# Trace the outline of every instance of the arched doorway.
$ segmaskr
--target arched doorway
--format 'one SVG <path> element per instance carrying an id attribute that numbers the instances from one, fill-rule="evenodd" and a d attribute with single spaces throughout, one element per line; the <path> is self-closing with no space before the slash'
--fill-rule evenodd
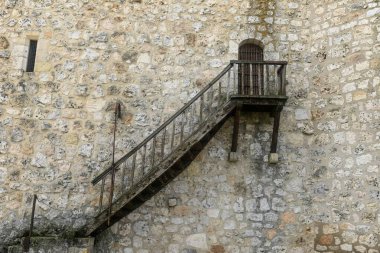
<path id="1" fill-rule="evenodd" d="M 263 48 L 258 41 L 252 40 L 246 40 L 241 43 L 239 47 L 239 51 L 238 58 L 239 61 L 244 61 L 246 62 L 239 65 L 239 94 L 250 95 L 257 95 L 262 94 L 263 84 L 262 86 L 263 78 L 263 65 L 253 64 L 248 63 L 251 62 L 263 62 Z"/>

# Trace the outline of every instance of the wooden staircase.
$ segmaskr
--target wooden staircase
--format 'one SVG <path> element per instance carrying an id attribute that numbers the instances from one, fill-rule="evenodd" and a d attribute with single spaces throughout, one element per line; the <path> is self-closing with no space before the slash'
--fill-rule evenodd
<path id="1" fill-rule="evenodd" d="M 235 160 L 236 156 L 240 114 L 241 110 L 269 112 L 274 116 L 274 123 L 271 150 L 272 155 L 276 155 L 278 129 L 279 127 L 280 113 L 287 99 L 285 91 L 286 62 L 277 62 L 231 61 L 227 67 L 203 89 L 183 107 L 143 141 L 93 180 L 92 182 L 95 187 L 99 187 L 99 213 L 92 224 L 77 236 L 95 236 L 133 211 L 153 196 L 178 175 L 191 163 L 230 116 L 234 116 L 234 126 L 230 156 L 230 160 Z"/>

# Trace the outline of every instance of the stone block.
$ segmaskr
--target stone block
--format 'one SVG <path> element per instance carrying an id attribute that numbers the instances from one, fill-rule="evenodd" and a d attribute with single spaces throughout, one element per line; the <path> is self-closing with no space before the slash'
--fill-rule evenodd
<path id="1" fill-rule="evenodd" d="M 278 155 L 277 153 L 270 153 L 269 156 L 269 163 L 272 164 L 277 164 L 279 160 Z"/>
<path id="2" fill-rule="evenodd" d="M 208 249 L 207 240 L 206 234 L 202 233 L 200 234 L 193 234 L 187 237 L 186 240 L 186 244 L 189 246 L 199 249 L 207 250 Z"/>
<path id="3" fill-rule="evenodd" d="M 230 162 L 234 162 L 238 161 L 238 156 L 237 152 L 230 152 L 229 155 L 228 159 Z"/>
<path id="4" fill-rule="evenodd" d="M 169 207 L 173 207 L 177 206 L 177 199 L 175 198 L 169 198 L 168 201 L 168 205 Z"/>

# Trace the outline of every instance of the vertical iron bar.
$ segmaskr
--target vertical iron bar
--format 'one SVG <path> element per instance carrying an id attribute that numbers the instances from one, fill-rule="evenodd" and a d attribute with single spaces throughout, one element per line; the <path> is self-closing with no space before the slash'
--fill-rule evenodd
<path id="1" fill-rule="evenodd" d="M 103 212 L 102 211 L 103 203 L 104 189 L 105 185 L 105 181 L 106 177 L 103 177 L 101 186 L 101 190 L 99 202 L 99 213 Z"/>
<path id="2" fill-rule="evenodd" d="M 218 109 L 221 105 L 221 95 L 222 85 L 221 81 L 219 81 L 218 94 Z"/>
<path id="3" fill-rule="evenodd" d="M 241 94 L 245 94 L 245 86 L 244 73 L 244 69 L 245 65 L 244 64 L 240 64 L 241 68 L 241 82 L 240 87 L 241 85 Z"/>
<path id="4" fill-rule="evenodd" d="M 188 108 L 192 108 L 190 110 L 190 123 L 189 121 L 190 134 L 192 134 L 194 129 L 194 123 L 195 125 L 194 119 L 195 121 L 194 117 L 196 108 L 197 107 L 193 106 L 195 103 L 189 106 L 191 107 Z"/>
<path id="5" fill-rule="evenodd" d="M 171 144 L 171 148 L 170 150 L 172 153 L 173 149 L 175 135 L 175 118 L 173 121 L 172 133 Z"/>
<path id="6" fill-rule="evenodd" d="M 235 94 L 238 94 L 238 80 L 237 82 L 238 76 L 237 78 L 238 74 L 237 72 L 238 66 L 237 68 L 238 64 L 234 64 L 233 77 L 233 89 Z"/>
<path id="7" fill-rule="evenodd" d="M 282 68 L 281 75 L 282 73 L 281 78 L 281 94 L 279 94 L 285 96 L 286 94 L 286 85 L 285 87 L 286 81 L 286 65 L 281 65 L 283 66 Z"/>
<path id="8" fill-rule="evenodd" d="M 110 226 L 110 221 L 112 210 L 112 205 L 114 189 L 115 175 L 115 167 L 113 163 L 112 167 L 113 166 L 112 170 L 111 179 L 111 185 L 109 201 L 108 218 L 108 226 Z"/>
<path id="9" fill-rule="evenodd" d="M 270 91 L 269 78 L 269 66 L 267 65 L 265 65 L 266 73 L 265 77 L 267 85 L 265 86 L 267 86 L 268 94 L 269 95 L 270 95 Z"/>
<path id="10" fill-rule="evenodd" d="M 186 109 L 182 114 L 180 122 L 181 125 L 180 126 L 181 131 L 180 134 L 180 145 L 182 144 L 184 135 L 184 129 L 185 123 L 184 121 L 186 113 Z"/>
<path id="11" fill-rule="evenodd" d="M 203 110 L 204 98 L 204 94 L 202 94 L 200 100 L 201 98 L 200 103 L 200 124 L 202 123 L 203 117 Z"/>
<path id="12" fill-rule="evenodd" d="M 227 92 L 226 101 L 230 100 L 229 99 L 230 93 L 230 85 L 231 79 L 230 81 L 231 75 L 231 67 L 228 71 L 227 78 Z"/>
<path id="13" fill-rule="evenodd" d="M 166 128 L 165 126 L 162 138 L 161 149 L 161 161 L 164 159 L 165 155 L 165 143 L 166 139 L 165 141 L 166 137 Z"/>
<path id="14" fill-rule="evenodd" d="M 250 79 L 249 84 L 250 84 L 249 87 L 248 95 L 252 95 L 251 94 L 255 95 L 255 86 L 253 78 L 254 73 L 253 70 L 253 64 L 248 64 L 249 66 L 249 73 L 250 71 L 249 78 Z"/>
<path id="15" fill-rule="evenodd" d="M 264 95 L 264 90 L 262 82 L 262 76 L 261 78 L 262 72 L 261 70 L 263 65 L 258 65 L 257 68 L 257 81 L 259 92 L 258 90 L 259 94 L 260 95 Z"/>
<path id="16" fill-rule="evenodd" d="M 259 67 L 258 65 L 257 78 L 257 82 L 259 86 L 260 94 L 261 96 L 265 95 L 263 79 L 264 65 L 260 65 Z"/>
<path id="17" fill-rule="evenodd" d="M 134 176 L 135 172 L 136 164 L 137 150 L 133 155 L 132 165 L 132 169 L 131 182 L 131 187 L 133 186 Z"/>
<path id="18" fill-rule="evenodd" d="M 115 146 L 116 140 L 117 122 L 117 118 L 120 118 L 121 116 L 121 107 L 120 103 L 117 103 L 115 107 L 114 127 L 113 136 L 113 144 L 112 163 L 112 169 L 111 182 L 110 197 L 109 201 L 108 220 L 108 226 L 110 223 L 110 218 L 112 210 L 112 203 L 114 190 L 115 174 Z"/>
<path id="19" fill-rule="evenodd" d="M 113 138 L 113 145 L 112 160 L 112 164 L 114 164 L 115 158 L 115 146 L 116 138 L 117 122 L 117 118 L 121 118 L 121 107 L 120 103 L 117 103 L 115 107 L 115 114 L 114 121 Z"/>
<path id="20" fill-rule="evenodd" d="M 145 172 L 145 164 L 146 154 L 147 144 L 144 145 L 142 160 L 142 173 L 144 176 Z"/>
<path id="21" fill-rule="evenodd" d="M 152 150 L 151 152 L 152 154 L 151 160 L 152 168 L 151 168 L 153 171 L 155 159 L 155 151 L 156 141 L 156 137 L 157 136 L 153 137 Z"/>
<path id="22" fill-rule="evenodd" d="M 125 176 L 127 164 L 127 161 L 126 161 L 122 164 L 124 164 L 122 171 L 122 178 L 121 176 L 122 181 L 121 188 L 122 193 L 124 192 L 125 188 Z"/>
<path id="23" fill-rule="evenodd" d="M 210 93 L 209 98 L 210 96 L 209 107 L 209 111 L 208 109 L 209 115 L 210 115 L 213 110 L 211 109 L 213 109 L 214 95 L 214 89 L 213 87 L 215 86 L 211 86 L 210 89 Z"/>

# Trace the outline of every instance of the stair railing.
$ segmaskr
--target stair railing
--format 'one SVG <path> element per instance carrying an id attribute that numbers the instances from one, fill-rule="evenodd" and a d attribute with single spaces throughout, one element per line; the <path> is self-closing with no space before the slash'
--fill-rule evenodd
<path id="1" fill-rule="evenodd" d="M 187 103 L 156 130 L 128 153 L 115 162 L 92 181 L 93 186 L 100 183 L 99 214 L 107 210 L 109 218 L 112 213 L 112 204 L 124 193 L 137 190 L 139 184 L 158 169 L 160 164 L 164 161 L 177 150 L 206 123 L 208 119 L 220 109 L 227 105 L 230 101 L 231 96 L 240 95 L 244 96 L 248 95 L 253 96 L 285 96 L 285 71 L 287 62 L 275 62 L 231 61 L 228 66 L 204 88 Z M 105 191 L 109 192 L 108 201 L 109 205 L 104 207 L 104 195 Z"/>

